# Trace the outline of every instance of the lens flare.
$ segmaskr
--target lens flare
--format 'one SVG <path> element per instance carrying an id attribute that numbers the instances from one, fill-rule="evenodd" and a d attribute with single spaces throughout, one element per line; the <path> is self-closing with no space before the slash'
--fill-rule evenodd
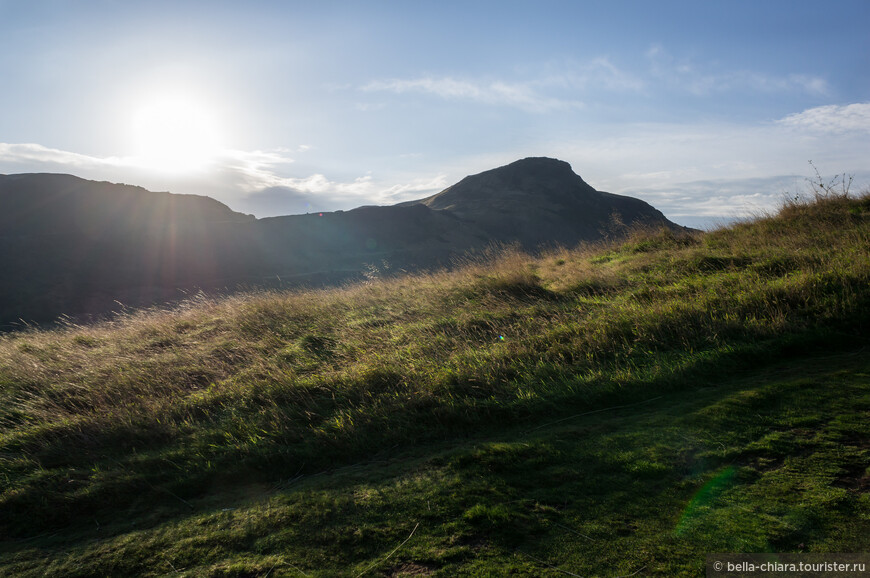
<path id="1" fill-rule="evenodd" d="M 684 510 L 676 527 L 676 534 L 680 536 L 691 530 L 694 525 L 711 508 L 713 503 L 727 490 L 732 487 L 736 476 L 736 469 L 732 466 L 728 466 L 700 488 L 689 502 Z"/>

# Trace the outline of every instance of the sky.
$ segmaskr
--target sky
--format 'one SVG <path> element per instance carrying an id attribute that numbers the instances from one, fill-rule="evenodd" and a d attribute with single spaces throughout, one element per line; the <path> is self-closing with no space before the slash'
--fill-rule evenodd
<path id="1" fill-rule="evenodd" d="M 464 177 L 533 155 L 563 159 L 595 189 L 643 198 L 678 223 L 692 225 L 769 211 L 788 197 L 806 193 L 817 170 L 826 183 L 840 174 L 853 177 L 853 193 L 870 184 L 870 1 L 602 1 L 327 1 L 0 0 L 0 173 L 55 172 L 173 192 L 209 195 L 236 210 L 261 217 L 388 204 L 430 196 Z"/>

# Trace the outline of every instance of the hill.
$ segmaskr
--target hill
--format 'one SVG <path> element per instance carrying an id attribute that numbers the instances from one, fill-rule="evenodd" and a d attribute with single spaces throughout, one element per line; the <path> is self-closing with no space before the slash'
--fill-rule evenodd
<path id="1" fill-rule="evenodd" d="M 0 201 L 5 211 L 0 220 L 0 267 L 5 272 L 0 284 L 0 329 L 20 325 L 20 321 L 52 322 L 62 315 L 81 321 L 126 307 L 139 307 L 179 299 L 198 290 L 231 292 L 243 287 L 334 284 L 360 278 L 374 268 L 413 271 L 449 266 L 459 256 L 492 244 L 517 243 L 527 249 L 623 236 L 631 225 L 644 224 L 680 229 L 643 201 L 596 192 L 572 172 L 569 164 L 551 159 L 526 159 L 466 179 L 432 198 L 396 206 L 358 208 L 350 211 L 258 219 L 237 213 L 209 197 L 150 192 L 138 187 L 88 181 L 67 175 L 39 174 L 0 176 Z"/>
<path id="2" fill-rule="evenodd" d="M 11 575 L 132 575 L 249 576 L 700 575 L 708 552 L 866 552 L 869 546 L 870 364 L 866 355 L 870 322 L 870 198 L 827 195 L 806 203 L 789 203 L 777 214 L 708 233 L 644 230 L 619 243 L 532 256 L 514 249 L 466 261 L 462 267 L 327 289 L 289 292 L 267 291 L 215 299 L 201 295 L 173 309 L 134 312 L 102 324 L 0 336 L 0 573 Z"/>
<path id="3" fill-rule="evenodd" d="M 119 301 L 128 306 L 141 306 L 181 297 L 179 289 L 210 288 L 257 273 L 259 264 L 249 250 L 247 227 L 254 218 L 231 211 L 228 207 L 208 197 L 151 192 L 139 187 L 84 180 L 70 175 L 46 174 L 0 175 L 0 242 L 0 266 L 5 273 L 0 278 L 0 328 L 18 320 L 48 322 L 62 315 L 79 316 L 117 310 Z"/>
<path id="4" fill-rule="evenodd" d="M 639 199 L 597 191 L 576 174 L 567 162 L 543 157 L 520 160 L 505 166 L 467 177 L 434 196 L 406 204 L 421 204 L 436 210 L 446 211 L 477 227 L 486 239 L 495 239 L 501 242 L 519 242 L 524 249 L 533 250 L 542 245 L 571 247 L 582 241 L 596 241 L 608 237 L 621 238 L 628 229 L 643 226 L 656 228 L 664 226 L 676 231 L 685 229 L 669 221 L 661 212 Z"/>

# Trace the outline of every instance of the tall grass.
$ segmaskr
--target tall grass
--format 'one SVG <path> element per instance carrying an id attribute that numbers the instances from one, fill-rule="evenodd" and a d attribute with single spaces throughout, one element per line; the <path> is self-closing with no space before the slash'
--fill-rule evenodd
<path id="1" fill-rule="evenodd" d="M 265 291 L 219 298 L 199 295 L 176 308 L 126 312 L 105 323 L 46 331 L 32 330 L 0 336 L 0 536 L 24 538 L 73 523 L 80 516 L 108 508 L 138 513 L 160 501 L 186 501 L 221 483 L 244 479 L 273 483 L 370 458 L 387 448 L 452 438 L 512 423 L 534 423 L 559 413 L 638 401 L 675 389 L 689 390 L 706 377 L 744 369 L 776 357 L 835 343 L 867 340 L 870 313 L 870 196 L 827 195 L 787 203 L 778 214 L 704 234 L 677 235 L 669 231 L 639 230 L 622 243 L 557 250 L 536 258 L 509 247 L 463 262 L 454 269 L 378 280 L 339 288 L 294 292 Z"/>

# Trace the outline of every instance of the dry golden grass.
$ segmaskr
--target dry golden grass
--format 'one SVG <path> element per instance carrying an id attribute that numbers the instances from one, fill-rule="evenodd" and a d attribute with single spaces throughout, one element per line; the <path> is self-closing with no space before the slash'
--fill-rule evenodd
<path id="1" fill-rule="evenodd" d="M 566 405 L 582 407 L 634 397 L 640 389 L 682 388 L 689 372 L 726 371 L 730 364 L 772 355 L 793 343 L 815 343 L 818 339 L 862 338 L 870 305 L 870 196 L 855 198 L 835 196 L 786 205 L 780 214 L 705 234 L 677 235 L 669 231 L 636 231 L 623 243 L 555 250 L 536 258 L 509 247 L 467 258 L 454 269 L 379 279 L 339 288 L 290 292 L 268 291 L 221 297 L 198 295 L 174 308 L 130 311 L 98 325 L 18 332 L 0 337 L 0 456 L 17 456 L 3 467 L 8 479 L 22 480 L 14 496 L 23 511 L 56 491 L 67 474 L 100 462 L 158 484 L 178 474 L 174 464 L 183 463 L 189 486 L 204 483 L 216 470 L 240 472 L 268 466 L 282 472 L 367 455 L 380 446 L 450 436 L 498 421 L 510 422 Z M 92 492 L 135 494 L 115 473 L 94 475 Z M 48 520 L 66 511 L 48 499 Z"/>
<path id="2" fill-rule="evenodd" d="M 23 540 L 120 516 L 146 521 L 158 505 L 190 514 L 194 502 L 214 510 L 211 498 L 256 487 L 289 487 L 299 477 L 423 447 L 439 448 L 470 436 L 537 428 L 574 415 L 622 407 L 677 391 L 690 400 L 703 385 L 776 359 L 797 359 L 816 349 L 866 343 L 870 321 L 870 196 L 829 195 L 787 204 L 780 213 L 704 234 L 678 235 L 668 231 L 635 230 L 625 242 L 556 250 L 534 257 L 507 246 L 466 258 L 452 270 L 379 278 L 339 288 L 289 292 L 266 291 L 230 296 L 197 295 L 173 308 L 126 312 L 100 324 L 0 335 L 0 536 Z M 438 526 L 453 539 L 457 528 L 499 537 L 509 546 L 531 534 L 532 521 L 545 514 L 564 525 L 557 506 L 534 504 L 504 491 L 504 474 L 556 504 L 579 478 L 593 495 L 614 497 L 613 488 L 629 483 L 640 492 L 660 480 L 659 505 L 683 507 L 671 494 L 686 465 L 683 454 L 670 456 L 668 443 L 643 452 L 636 449 L 661 433 L 639 427 L 615 454 L 556 437 L 531 450 L 526 442 L 491 444 L 460 456 L 429 479 L 391 490 L 423 519 L 448 501 Z M 187 542 L 175 544 L 156 521 L 149 532 L 126 528 L 111 542 L 95 541 L 65 563 L 101 575 L 119 568 L 168 572 L 154 557 L 165 551 L 210 575 L 276 574 L 276 562 L 238 560 L 222 547 L 249 553 L 251 534 L 296 548 L 306 568 L 333 567 L 328 555 L 350 540 L 365 545 L 407 537 L 412 528 L 390 519 L 360 520 L 362 509 L 386 498 L 370 489 L 381 482 L 369 479 L 352 498 L 336 497 L 327 488 L 300 495 L 298 511 L 281 504 L 230 515 L 222 510 L 191 518 L 175 530 Z M 420 540 L 435 540 L 429 555 L 448 567 L 467 545 L 433 539 L 421 523 Z M 745 439 L 727 428 L 735 413 L 730 406 L 713 411 L 715 436 Z M 38 553 L 19 553 L 9 566 L 45 573 Z M 653 503 L 647 529 L 663 549 L 655 531 L 671 517 Z M 817 495 L 830 495 L 824 464 L 815 464 Z M 379 562 L 377 551 L 356 551 L 360 572 Z M 749 428 L 759 414 L 775 411 L 749 395 Z M 632 513 L 604 505 L 603 526 Z M 529 487 L 541 463 L 552 469 L 540 487 Z M 830 398 L 830 415 L 842 416 L 842 399 Z M 797 523 L 800 540 L 812 535 L 812 524 Z M 342 530 L 347 520 L 361 530 L 352 540 Z M 775 453 L 776 439 L 753 442 Z M 422 491 L 433 497 L 432 507 L 418 503 Z M 372 529 L 385 525 L 393 528 L 386 538 Z M 790 478 L 776 478 L 775 487 L 789 488 Z M 680 542 L 669 556 L 686 558 Z M 723 518 L 742 531 L 736 515 Z M 823 439 L 839 439 L 833 426 Z M 210 536 L 196 541 L 206 525 Z M 588 463 L 599 469 L 586 477 Z"/>

